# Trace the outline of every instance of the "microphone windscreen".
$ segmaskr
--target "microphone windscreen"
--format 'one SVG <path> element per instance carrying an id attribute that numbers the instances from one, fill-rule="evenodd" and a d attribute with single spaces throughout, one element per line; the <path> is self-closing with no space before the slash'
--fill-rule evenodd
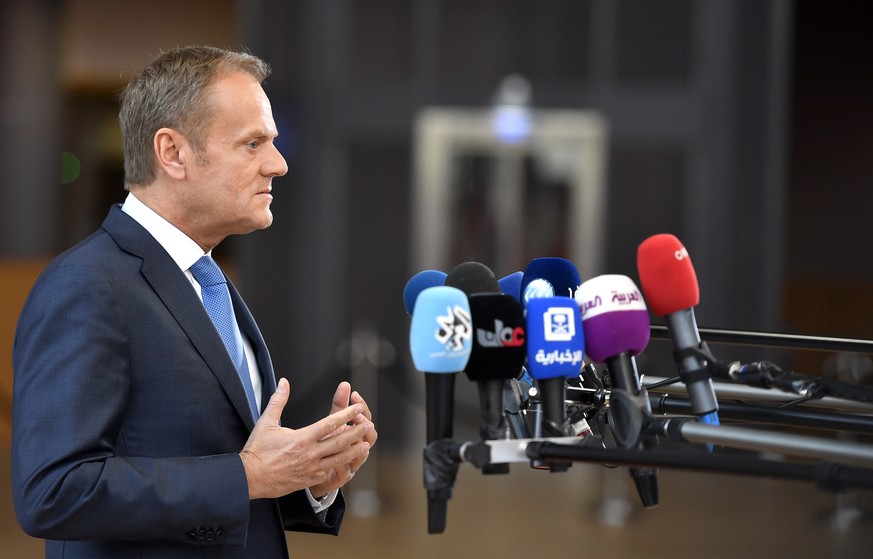
<path id="1" fill-rule="evenodd" d="M 545 379 L 559 377 L 576 377 L 582 368 L 586 342 L 583 333 L 579 310 L 575 301 L 568 297 L 531 298 L 526 309 L 527 351 L 527 370 L 534 379 Z"/>
<path id="2" fill-rule="evenodd" d="M 642 289 L 649 307 L 656 316 L 663 316 L 699 305 L 699 288 L 696 274 L 687 250 L 677 238 L 670 234 L 659 234 L 648 238 L 637 249 L 637 267 Z"/>
<path id="3" fill-rule="evenodd" d="M 474 333 L 471 354 L 465 370 L 469 378 L 474 381 L 485 380 L 498 380 L 516 378 L 524 364 L 526 355 L 525 336 L 525 320 L 523 311 L 517 300 L 506 294 L 479 293 L 468 296 Z"/>
<path id="4" fill-rule="evenodd" d="M 438 286 L 425 289 L 419 294 L 410 326 L 410 348 L 413 361 L 417 370 L 430 373 L 457 373 L 463 370 L 468 362 L 472 346 L 472 327 L 469 303 L 466 294 L 456 288 L 445 286 Z"/>
<path id="5" fill-rule="evenodd" d="M 556 257 L 540 257 L 532 260 L 525 269 L 520 286 L 520 292 L 523 298 L 530 283 L 539 279 L 544 280 L 550 284 L 555 296 L 564 296 L 572 298 L 581 281 L 579 273 L 575 265 L 567 259 Z M 527 301 L 522 299 L 523 305 L 527 306 Z"/>
<path id="6" fill-rule="evenodd" d="M 449 272 L 445 281 L 445 285 L 459 289 L 468 295 L 476 293 L 500 293 L 501 291 L 498 282 L 491 269 L 483 264 L 476 262 L 465 262 L 458 265 Z"/>
<path id="7" fill-rule="evenodd" d="M 521 284 L 523 276 L 523 272 L 517 271 L 498 280 L 498 284 L 502 293 L 512 296 L 516 301 L 520 301 L 521 293 Z"/>
<path id="8" fill-rule="evenodd" d="M 636 355 L 642 352 L 648 344 L 650 333 L 650 322 L 645 302 L 638 288 L 629 277 L 621 275 L 602 275 L 584 282 L 575 295 L 580 311 L 586 344 L 586 353 L 593 362 L 603 363 L 609 358 L 627 352 Z"/>
<path id="9" fill-rule="evenodd" d="M 444 285 L 447 273 L 437 270 L 424 270 L 414 275 L 406 284 L 403 295 L 405 307 L 408 314 L 412 317 L 414 309 L 415 302 L 419 294 L 425 289 L 432 287 Z"/>

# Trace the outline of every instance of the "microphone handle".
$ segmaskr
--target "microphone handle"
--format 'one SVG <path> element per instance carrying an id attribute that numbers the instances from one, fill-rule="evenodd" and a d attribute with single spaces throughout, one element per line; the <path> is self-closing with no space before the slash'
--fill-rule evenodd
<path id="1" fill-rule="evenodd" d="M 503 396 L 505 381 L 500 379 L 477 380 L 479 394 L 480 412 L 481 412 L 480 435 L 483 440 L 495 440 L 504 438 L 506 426 L 504 415 Z"/>
<path id="2" fill-rule="evenodd" d="M 553 378 L 537 379 L 536 381 L 539 392 L 542 405 L 544 431 L 542 436 L 563 436 L 563 425 L 566 419 L 566 410 L 565 406 L 566 394 L 566 379 L 563 377 L 551 377 Z"/>
<path id="3" fill-rule="evenodd" d="M 624 392 L 626 396 L 615 400 L 616 409 L 610 412 L 615 414 L 614 428 L 618 430 L 616 439 L 623 448 L 634 447 L 650 450 L 656 447 L 658 442 L 656 437 L 643 436 L 642 427 L 644 418 L 637 415 L 651 415 L 651 408 L 642 388 L 634 357 L 631 352 L 623 352 L 607 359 L 606 363 L 614 389 L 620 393 Z M 658 505 L 659 497 L 657 468 L 642 466 L 629 467 L 629 472 L 634 483 L 642 505 L 647 509 Z M 630 441 L 640 441 L 635 445 L 631 445 Z"/>
<path id="4" fill-rule="evenodd" d="M 668 314 L 664 318 L 676 350 L 683 350 L 700 347 L 701 340 L 697 326 L 693 307 Z M 705 378 L 686 383 L 695 416 L 703 416 L 719 410 L 711 378 Z M 691 372 L 706 369 L 706 362 L 698 356 L 688 355 L 677 362 L 680 372 Z"/>
<path id="5" fill-rule="evenodd" d="M 503 398 L 506 381 L 501 379 L 478 380 L 481 419 L 480 428 L 480 437 L 484 440 L 496 440 L 505 438 L 506 432 L 506 423 L 504 412 Z M 502 474 L 509 473 L 509 464 L 486 464 L 481 469 L 483 474 Z"/>
<path id="6" fill-rule="evenodd" d="M 635 360 L 631 352 L 623 352 L 615 356 L 606 359 L 606 364 L 609 371 L 612 384 L 615 389 L 623 390 L 634 396 L 638 396 L 642 390 L 639 374 L 637 370 Z"/>
<path id="7" fill-rule="evenodd" d="M 454 391 L 456 374 L 446 373 L 425 373 L 427 443 L 442 439 L 450 439 L 453 435 L 454 398 Z"/>

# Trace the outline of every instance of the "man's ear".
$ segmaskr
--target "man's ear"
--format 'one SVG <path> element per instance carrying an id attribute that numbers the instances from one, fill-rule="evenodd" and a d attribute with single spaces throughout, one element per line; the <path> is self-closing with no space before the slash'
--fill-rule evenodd
<path id="1" fill-rule="evenodd" d="M 159 170 L 175 180 L 182 180 L 186 178 L 186 166 L 189 162 L 190 146 L 185 137 L 176 130 L 169 128 L 161 128 L 154 135 L 154 148 Z"/>

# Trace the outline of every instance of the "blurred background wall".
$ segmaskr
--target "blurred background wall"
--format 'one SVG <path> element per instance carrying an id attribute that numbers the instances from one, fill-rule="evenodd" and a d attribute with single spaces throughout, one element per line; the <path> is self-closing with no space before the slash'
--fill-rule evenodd
<path id="1" fill-rule="evenodd" d="M 597 266 L 575 260 L 583 279 L 605 272 L 636 277 L 636 246 L 651 234 L 669 231 L 683 240 L 693 258 L 702 293 L 696 317 L 701 326 L 873 339 L 872 219 L 873 75 L 868 68 L 873 52 L 873 3 L 845 0 L 205 0 L 173 1 L 3 0 L 0 21 L 0 125 L 0 279 L 4 293 L 0 326 L 0 427 L 3 431 L 5 536 L 19 558 L 42 548 L 17 530 L 8 493 L 8 440 L 12 375 L 9 354 L 17 315 L 31 283 L 47 260 L 98 227 L 111 204 L 123 200 L 121 151 L 117 126 L 117 93 L 159 51 L 194 42 L 248 49 L 273 65 L 267 85 L 290 172 L 275 182 L 274 224 L 270 229 L 227 241 L 218 249 L 259 322 L 279 373 L 292 380 L 288 425 L 321 418 L 336 382 L 348 377 L 378 404 L 379 448 L 361 492 L 378 498 L 353 516 L 338 542 L 293 536 L 292 549 L 367 550 L 366 557 L 521 556 L 533 534 L 549 534 L 555 551 L 590 549 L 630 558 L 645 550 L 653 556 L 749 556 L 862 556 L 872 542 L 869 511 L 801 485 L 666 472 L 661 507 L 642 513 L 631 499 L 629 513 L 603 516 L 608 487 L 626 478 L 581 465 L 563 479 L 521 472 L 486 484 L 465 471 L 450 507 L 449 530 L 442 536 L 426 536 L 418 455 L 422 443 L 423 389 L 408 357 L 408 318 L 401 295 L 407 279 L 422 268 L 448 269 L 465 260 L 489 261 L 495 228 L 483 214 L 480 228 L 457 230 L 450 261 L 422 262 L 415 221 L 415 121 L 426 107 L 487 109 L 506 75 L 524 76 L 535 108 L 591 111 L 601 116 L 608 129 Z M 577 219 L 562 203 L 565 187 L 532 161 L 525 161 L 522 180 L 535 194 L 514 217 L 520 228 L 528 222 L 527 204 L 547 213 L 538 223 Z M 465 201 L 501 184 L 493 156 L 476 155 L 452 160 L 450 187 Z M 521 269 L 535 256 L 569 256 L 560 236 L 501 260 L 498 278 Z M 785 366 L 820 375 L 835 356 L 802 352 L 781 356 Z M 719 500 L 717 526 L 700 524 L 700 494 Z M 775 524 L 772 539 L 735 536 L 728 526 L 753 528 L 758 522 Z M 459 204 L 448 218 L 468 224 L 478 218 L 477 207 Z M 460 395 L 459 422 L 476 417 L 475 397 Z M 855 379 L 865 383 L 870 360 L 850 355 Z M 386 538 L 400 538 L 394 553 L 384 550 Z M 651 359 L 652 375 L 672 376 Z M 683 539 L 701 547 L 676 548 Z"/>

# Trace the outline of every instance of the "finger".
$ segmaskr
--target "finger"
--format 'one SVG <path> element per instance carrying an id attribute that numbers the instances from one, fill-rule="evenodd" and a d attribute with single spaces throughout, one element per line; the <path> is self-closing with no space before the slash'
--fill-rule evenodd
<path id="1" fill-rule="evenodd" d="M 372 424 L 362 424 L 354 427 L 350 427 L 343 432 L 326 439 L 319 441 L 316 450 L 316 454 L 323 457 L 344 455 L 350 447 L 357 446 L 364 444 L 369 448 L 369 444 L 366 439 L 368 434 L 372 429 Z M 360 448 L 355 452 L 361 452 Z"/>
<path id="2" fill-rule="evenodd" d="M 355 391 L 350 395 L 350 403 L 354 404 L 358 404 L 364 406 L 364 410 L 362 411 L 362 415 L 368 420 L 372 421 L 372 415 L 368 405 L 359 392 Z"/>
<path id="3" fill-rule="evenodd" d="M 333 413 L 349 406 L 350 401 L 351 385 L 346 381 L 342 381 L 338 386 L 333 397 L 330 413 Z"/>
<path id="4" fill-rule="evenodd" d="M 258 421 L 259 423 L 263 421 L 272 424 L 279 425 L 282 412 L 289 398 L 290 388 L 288 381 L 284 377 L 279 379 L 276 390 L 271 397 L 263 413 Z"/>
<path id="5" fill-rule="evenodd" d="M 358 405 L 354 405 L 342 409 L 300 430 L 309 436 L 313 441 L 318 441 L 335 432 L 340 429 L 343 425 L 353 421 L 362 412 L 362 406 Z"/>
<path id="6" fill-rule="evenodd" d="M 322 463 L 332 468 L 341 468 L 345 465 L 353 472 L 359 469 L 368 456 L 370 447 L 365 441 L 360 443 L 351 445 L 337 452 L 326 455 L 321 459 Z"/>

